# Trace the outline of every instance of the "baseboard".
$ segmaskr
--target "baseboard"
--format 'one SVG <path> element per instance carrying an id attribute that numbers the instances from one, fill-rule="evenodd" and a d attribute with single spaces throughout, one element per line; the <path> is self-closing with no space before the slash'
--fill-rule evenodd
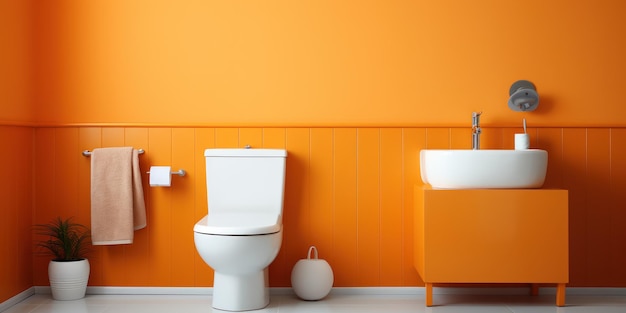
<path id="1" fill-rule="evenodd" d="M 212 295 L 212 287 L 124 287 L 108 286 L 104 287 L 96 286 L 88 286 L 86 292 L 89 295 Z M 35 294 L 51 294 L 50 286 L 35 286 Z"/>
<path id="2" fill-rule="evenodd" d="M 16 304 L 22 301 L 35 294 L 36 292 L 34 287 L 31 287 L 18 294 L 7 300 L 1 303 L 0 304 L 0 312 L 2 312 L 6 310 Z"/>
<path id="3" fill-rule="evenodd" d="M 626 296 L 626 288 L 622 287 L 566 287 L 566 295 L 575 296 Z M 556 295 L 556 287 L 542 287 L 538 290 L 540 295 Z"/>
<path id="4" fill-rule="evenodd" d="M 531 288 L 519 287 L 433 287 L 433 294 L 438 295 L 528 295 Z M 333 287 L 330 294 L 343 295 L 408 295 L 425 296 L 425 287 Z M 626 296 L 626 288 L 622 287 L 566 287 L 566 295 L 589 296 Z M 556 295 L 556 287 L 539 287 L 539 295 Z M 288 293 L 293 293 L 292 288 L 283 288 L 288 289 Z M 274 294 L 278 288 L 272 288 L 272 294 Z"/>
<path id="5" fill-rule="evenodd" d="M 214 289 L 209 287 L 103 287 L 91 286 L 87 288 L 87 294 L 96 295 L 212 295 Z M 433 294 L 438 295 L 529 295 L 529 288 L 517 287 L 433 287 Z M 331 291 L 331 295 L 412 295 L 421 296 L 425 295 L 425 287 L 334 287 Z M 609 296 L 626 296 L 626 288 L 584 287 L 566 287 L 566 295 Z M 272 287 L 269 292 L 273 295 L 290 295 L 294 294 L 293 289 L 288 287 Z M 539 295 L 556 295 L 556 287 L 539 287 Z M 42 294 L 50 294 L 50 287 L 46 286 L 36 286 L 31 293 Z"/>

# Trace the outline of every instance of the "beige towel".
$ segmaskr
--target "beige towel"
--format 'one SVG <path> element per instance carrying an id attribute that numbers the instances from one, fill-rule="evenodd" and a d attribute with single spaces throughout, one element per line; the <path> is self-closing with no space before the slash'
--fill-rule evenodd
<path id="1" fill-rule="evenodd" d="M 121 147 L 119 148 L 101 148 L 93 150 L 91 156 L 91 221 L 92 243 L 98 245 L 128 244 L 133 243 L 134 231 L 146 227 L 146 214 L 138 156 L 138 152 L 131 147 Z"/>

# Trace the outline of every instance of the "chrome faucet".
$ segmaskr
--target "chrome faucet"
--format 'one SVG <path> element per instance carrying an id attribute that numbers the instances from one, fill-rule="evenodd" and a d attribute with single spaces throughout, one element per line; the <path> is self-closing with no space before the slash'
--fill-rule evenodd
<path id="1" fill-rule="evenodd" d="M 479 150 L 480 148 L 480 136 L 481 132 L 480 121 L 480 116 L 483 112 L 473 112 L 472 115 L 472 149 L 475 150 Z"/>

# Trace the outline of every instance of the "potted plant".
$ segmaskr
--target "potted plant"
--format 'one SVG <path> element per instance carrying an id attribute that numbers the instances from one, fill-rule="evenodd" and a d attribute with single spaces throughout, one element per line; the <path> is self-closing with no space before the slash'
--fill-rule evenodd
<path id="1" fill-rule="evenodd" d="M 38 235 L 46 236 L 48 239 L 40 241 L 37 245 L 42 248 L 48 254 L 52 255 L 53 259 L 49 262 L 48 271 L 49 280 L 53 298 L 57 300 L 74 300 L 83 298 L 85 294 L 90 271 L 90 266 L 86 256 L 90 235 L 89 229 L 84 225 L 72 222 L 71 218 L 66 219 L 58 218 L 47 224 L 34 225 Z"/>

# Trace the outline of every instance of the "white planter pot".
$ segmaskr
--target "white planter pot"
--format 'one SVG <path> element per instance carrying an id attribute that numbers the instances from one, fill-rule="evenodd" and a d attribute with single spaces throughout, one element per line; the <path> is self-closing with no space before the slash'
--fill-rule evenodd
<path id="1" fill-rule="evenodd" d="M 334 277 L 332 269 L 327 261 L 318 258 L 317 250 L 315 246 L 310 246 L 308 253 L 308 258 L 299 260 L 297 262 L 292 270 L 291 279 L 292 286 L 297 296 L 304 300 L 319 300 L 327 296 L 331 290 L 334 281 Z M 315 252 L 314 258 L 311 258 L 311 251 Z"/>
<path id="2" fill-rule="evenodd" d="M 90 265 L 87 259 L 85 259 L 78 261 L 50 261 L 48 269 L 49 280 L 53 298 L 56 300 L 74 300 L 83 298 L 85 294 L 90 272 Z"/>

